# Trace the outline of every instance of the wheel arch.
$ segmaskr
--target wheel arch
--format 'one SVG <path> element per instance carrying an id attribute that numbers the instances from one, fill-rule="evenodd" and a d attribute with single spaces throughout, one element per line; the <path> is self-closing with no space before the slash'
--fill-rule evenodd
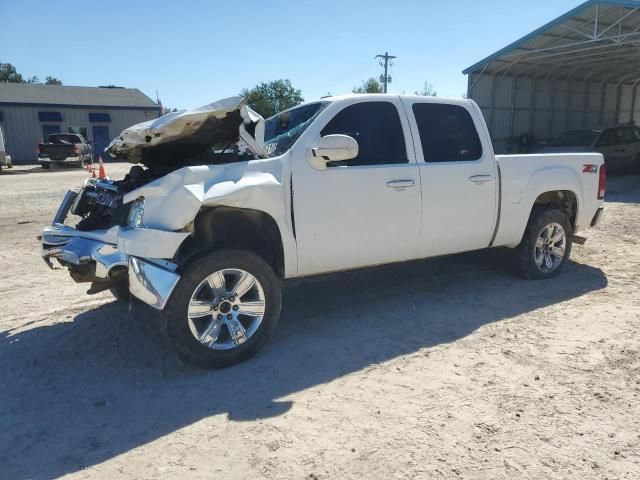
<path id="1" fill-rule="evenodd" d="M 527 214 L 523 216 L 516 241 L 510 246 L 514 247 L 521 242 L 528 224 L 533 215 L 536 210 L 544 207 L 556 209 L 561 211 L 567 215 L 571 228 L 575 232 L 577 228 L 577 222 L 580 204 L 579 201 L 579 196 L 574 189 L 561 188 L 557 188 L 541 189 L 528 203 Z"/>
<path id="2" fill-rule="evenodd" d="M 278 224 L 272 216 L 261 210 L 222 206 L 202 207 L 191 224 L 192 235 L 185 240 L 176 253 L 175 258 L 176 263 L 183 269 L 201 255 L 217 248 L 242 248 L 250 250 L 260 256 L 271 266 L 278 277 L 283 278 L 285 273 L 285 258 L 282 237 Z"/>
<path id="3" fill-rule="evenodd" d="M 521 242 L 527 225 L 535 208 L 546 205 L 558 208 L 568 214 L 571 226 L 575 233 L 584 219 L 580 217 L 584 201 L 582 180 L 576 170 L 567 166 L 552 166 L 540 168 L 534 171 L 528 181 L 520 186 L 516 183 L 511 185 L 507 182 L 507 188 L 502 197 L 502 208 L 500 220 L 500 224 L 496 238 L 495 245 L 511 247 L 515 247 Z"/>
<path id="4" fill-rule="evenodd" d="M 535 208 L 545 207 L 557 209 L 563 212 L 569 220 L 571 226 L 574 230 L 577 225 L 579 203 L 577 194 L 572 190 L 549 190 L 538 195 L 534 201 L 529 215 L 529 219 Z"/>

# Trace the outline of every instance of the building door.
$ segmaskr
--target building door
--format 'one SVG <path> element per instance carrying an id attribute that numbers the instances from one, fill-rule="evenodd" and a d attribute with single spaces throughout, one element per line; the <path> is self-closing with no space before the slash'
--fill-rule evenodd
<path id="1" fill-rule="evenodd" d="M 49 135 L 54 134 L 60 133 L 61 132 L 60 125 L 42 125 L 43 133 L 43 142 L 46 142 Z"/>
<path id="2" fill-rule="evenodd" d="M 93 145 L 94 153 L 94 161 L 97 162 L 99 157 L 102 156 L 104 161 L 108 160 L 108 156 L 105 156 L 104 152 L 108 145 L 110 139 L 108 126 L 92 126 Z"/>

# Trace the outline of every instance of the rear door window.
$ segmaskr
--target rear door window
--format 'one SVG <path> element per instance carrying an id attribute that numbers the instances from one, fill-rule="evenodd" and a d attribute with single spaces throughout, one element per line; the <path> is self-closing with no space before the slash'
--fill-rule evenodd
<path id="1" fill-rule="evenodd" d="M 456 105 L 433 103 L 415 103 L 412 108 L 417 124 L 425 162 L 443 162 L 474 161 L 482 158 L 482 147 L 479 135 L 470 114 L 464 107 Z"/>

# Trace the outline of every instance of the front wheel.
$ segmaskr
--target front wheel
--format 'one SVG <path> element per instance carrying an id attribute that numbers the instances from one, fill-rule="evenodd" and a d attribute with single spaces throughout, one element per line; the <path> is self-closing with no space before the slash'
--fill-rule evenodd
<path id="1" fill-rule="evenodd" d="M 244 361 L 256 353 L 275 330 L 280 316 L 281 302 L 280 281 L 266 261 L 252 252 L 241 250 L 220 250 L 200 258 L 186 269 L 163 312 L 168 335 L 180 355 L 188 361 L 205 368 L 222 368 Z"/>
<path id="2" fill-rule="evenodd" d="M 545 279 L 554 277 L 561 272 L 570 255 L 572 245 L 571 236 L 572 230 L 568 217 L 561 211 L 556 209 L 536 207 L 533 211 L 521 242 L 514 250 L 512 254 L 512 270 L 527 279 Z"/>

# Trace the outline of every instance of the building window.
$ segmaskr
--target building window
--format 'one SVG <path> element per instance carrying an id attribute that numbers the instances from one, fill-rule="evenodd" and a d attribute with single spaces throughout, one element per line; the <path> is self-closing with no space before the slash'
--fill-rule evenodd
<path id="1" fill-rule="evenodd" d="M 44 142 L 46 142 L 49 136 L 49 135 L 61 133 L 61 130 L 59 125 L 42 125 L 43 135 Z"/>
<path id="2" fill-rule="evenodd" d="M 0 111 L 0 121 L 3 121 L 3 113 L 4 112 Z"/>
<path id="3" fill-rule="evenodd" d="M 61 122 L 62 120 L 62 116 L 60 112 L 38 112 L 39 120 L 39 121 L 44 122 Z"/>
<path id="4" fill-rule="evenodd" d="M 106 123 L 111 122 L 110 114 L 108 113 L 89 113 L 89 122 L 94 123 Z"/>
<path id="5" fill-rule="evenodd" d="M 86 139 L 88 139 L 88 128 L 85 126 L 68 126 L 67 129 L 68 133 L 72 133 L 81 135 Z"/>

